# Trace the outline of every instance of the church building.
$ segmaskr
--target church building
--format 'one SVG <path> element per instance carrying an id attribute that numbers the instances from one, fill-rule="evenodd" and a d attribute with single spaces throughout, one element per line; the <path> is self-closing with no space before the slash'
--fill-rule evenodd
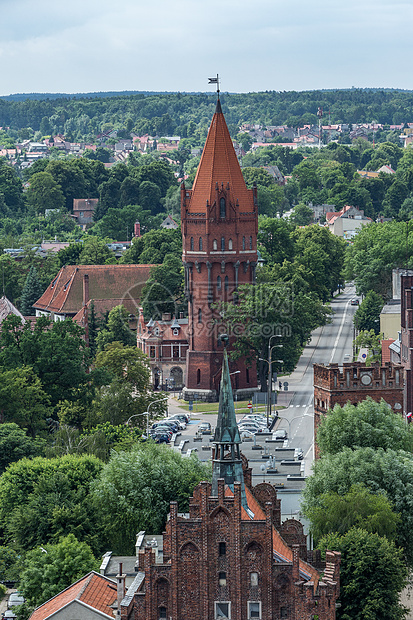
<path id="1" fill-rule="evenodd" d="M 247 189 L 222 110 L 219 98 L 192 189 L 181 186 L 181 223 L 183 242 L 183 260 L 185 271 L 185 294 L 188 301 L 189 325 L 189 349 L 187 355 L 185 390 L 185 398 L 212 401 L 218 400 L 223 350 L 219 337 L 222 332 L 228 330 L 223 326 L 218 306 L 223 302 L 238 303 L 238 289 L 242 284 L 254 284 L 257 261 L 257 242 L 258 220 L 257 188 Z M 255 362 L 248 366 L 243 358 L 231 364 L 232 385 L 238 397 L 249 397 L 257 388 L 257 380 Z M 240 333 L 238 329 L 235 334 L 229 334 L 231 342 Z"/>
<path id="2" fill-rule="evenodd" d="M 236 421 L 227 354 L 224 348 L 222 355 L 223 359 L 218 418 L 214 438 L 212 482 L 201 482 L 195 489 L 189 505 L 189 513 L 179 513 L 176 502 L 172 502 L 165 532 L 153 546 L 149 544 L 138 554 L 137 575 L 121 603 L 121 620 L 222 620 L 334 620 L 336 616 L 336 604 L 339 594 L 340 553 L 327 551 L 325 563 L 321 563 L 319 554 L 314 553 L 317 569 L 310 562 L 302 524 L 293 518 L 281 523 L 281 509 L 276 490 L 267 482 L 252 487 L 251 474 L 247 461 L 240 451 L 241 441 Z"/>

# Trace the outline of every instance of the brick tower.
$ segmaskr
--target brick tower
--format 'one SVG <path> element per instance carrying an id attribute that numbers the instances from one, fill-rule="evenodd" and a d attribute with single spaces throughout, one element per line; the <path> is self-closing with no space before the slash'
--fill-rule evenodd
<path id="1" fill-rule="evenodd" d="M 226 330 L 220 322 L 219 312 L 212 306 L 223 301 L 237 303 L 237 290 L 240 285 L 254 283 L 257 260 L 257 231 L 258 225 L 257 188 L 247 189 L 234 149 L 221 107 L 218 100 L 192 190 L 181 187 L 181 218 L 183 242 L 183 260 L 185 271 L 185 294 L 189 304 L 189 348 L 187 356 L 185 399 L 193 398 L 196 393 L 198 399 L 216 401 L 218 395 L 223 352 L 218 335 Z M 233 387 L 238 396 L 249 396 L 257 387 L 256 370 L 255 365 L 247 367 L 243 358 L 230 365 Z"/>

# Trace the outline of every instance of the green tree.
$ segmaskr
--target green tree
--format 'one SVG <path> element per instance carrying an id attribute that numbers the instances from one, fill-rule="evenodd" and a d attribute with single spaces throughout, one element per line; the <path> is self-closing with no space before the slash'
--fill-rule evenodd
<path id="1" fill-rule="evenodd" d="M 114 453 L 104 468 L 100 477 L 93 486 L 93 491 L 98 510 L 100 520 L 104 527 L 109 547 L 117 553 L 132 553 L 136 532 L 142 530 L 149 530 L 154 533 L 162 533 L 171 501 L 178 501 L 180 510 L 185 511 L 194 488 L 200 481 L 211 479 L 210 466 L 203 463 L 196 457 L 184 458 L 178 453 L 162 446 L 150 442 L 137 445 L 128 452 Z"/>
<path id="2" fill-rule="evenodd" d="M 336 454 L 346 447 L 354 449 L 361 447 L 365 447 L 401 450 L 408 452 L 413 452 L 413 431 L 406 424 L 400 415 L 394 413 L 387 403 L 383 399 L 379 404 L 369 397 L 354 406 L 349 402 L 342 407 L 336 405 L 321 421 L 317 434 L 317 443 L 322 454 Z"/>
<path id="3" fill-rule="evenodd" d="M 380 314 L 384 304 L 383 298 L 373 290 L 369 290 L 357 310 L 354 317 L 354 322 L 358 330 L 373 330 L 377 335 L 380 331 Z"/>
<path id="4" fill-rule="evenodd" d="M 260 218 L 259 223 L 258 240 L 260 249 L 267 264 L 273 264 L 275 263 L 282 264 L 284 260 L 292 261 L 295 253 L 295 245 L 292 233 L 296 227 L 288 220 L 281 218 Z"/>
<path id="5" fill-rule="evenodd" d="M 30 457 L 41 456 L 44 452 L 46 444 L 46 440 L 42 438 L 35 439 L 28 437 L 24 429 L 20 428 L 17 424 L 4 422 L 0 426 L 0 476 L 10 464 L 26 457 Z"/>
<path id="6" fill-rule="evenodd" d="M 399 595 L 407 582 L 407 569 L 404 563 L 402 551 L 385 538 L 358 528 L 353 528 L 343 535 L 333 533 L 322 539 L 320 546 L 321 550 L 334 549 L 341 552 L 342 556 L 340 571 L 340 598 L 341 606 L 337 611 L 337 620 L 347 620 L 402 620 L 406 614 L 406 610 L 400 603 Z"/>
<path id="7" fill-rule="evenodd" d="M 30 179 L 30 186 L 27 191 L 27 198 L 28 204 L 32 207 L 36 214 L 40 213 L 44 214 L 46 209 L 62 209 L 65 205 L 65 197 L 59 184 L 55 180 L 51 173 L 44 171 L 33 174 Z"/>
<path id="8" fill-rule="evenodd" d="M 69 454 L 58 458 L 47 458 L 37 457 L 30 460 L 25 458 L 10 464 L 6 470 L 0 477 L 0 538 L 3 543 L 12 541 L 15 548 L 20 552 L 29 550 L 38 545 L 50 542 L 57 542 L 60 537 L 73 533 L 78 539 L 87 542 L 97 553 L 102 549 L 102 530 L 92 503 L 89 489 L 91 481 L 97 477 L 102 467 L 102 462 L 94 456 Z"/>
<path id="9" fill-rule="evenodd" d="M 116 260 L 113 254 L 107 246 L 108 240 L 93 236 L 89 236 L 84 239 L 83 247 L 79 257 L 79 264 L 86 264 L 97 265 L 115 263 Z"/>
<path id="10" fill-rule="evenodd" d="M 163 264 L 152 268 L 149 278 L 142 290 L 141 299 L 144 315 L 146 318 L 160 319 L 163 313 L 171 313 L 171 315 L 179 316 L 179 311 L 184 309 L 182 302 L 184 275 L 181 259 L 172 254 L 167 254 L 164 259 Z"/>
<path id="11" fill-rule="evenodd" d="M 253 138 L 247 133 L 241 133 L 237 134 L 236 139 L 240 144 L 242 148 L 245 152 L 249 151 L 253 142 Z"/>
<path id="12" fill-rule="evenodd" d="M 342 535 L 354 527 L 359 527 L 369 532 L 384 536 L 390 540 L 395 540 L 401 516 L 393 512 L 390 502 L 384 495 L 372 493 L 362 485 L 355 485 L 350 488 L 349 492 L 342 495 L 333 492 L 322 495 L 319 499 L 319 505 L 313 507 L 305 514 L 311 523 L 310 528 L 316 545 L 318 545 L 321 538 L 333 532 Z"/>
<path id="13" fill-rule="evenodd" d="M 68 160 L 51 160 L 48 164 L 45 171 L 51 175 L 55 181 L 60 187 L 65 199 L 65 207 L 70 213 L 73 208 L 73 200 L 76 198 L 88 198 L 88 193 L 87 180 L 83 171 L 75 160 L 66 159 Z"/>
<path id="14" fill-rule="evenodd" d="M 132 386 L 137 392 L 142 392 L 148 389 L 150 372 L 148 362 L 148 357 L 139 349 L 135 346 L 126 346 L 120 341 L 107 344 L 104 349 L 97 354 L 95 361 L 95 367 L 104 369 L 114 377 L 120 381 L 126 382 Z"/>
<path id="15" fill-rule="evenodd" d="M 77 242 L 73 243 L 71 242 L 68 247 L 63 248 L 59 250 L 57 254 L 59 261 L 61 267 L 68 265 L 75 265 L 79 264 L 79 257 L 82 252 L 83 248 L 83 243 Z"/>
<path id="16" fill-rule="evenodd" d="M 160 229 L 156 230 L 151 230 L 140 237 L 133 240 L 131 248 L 124 253 L 121 260 L 122 263 L 141 264 L 148 264 L 157 265 L 162 263 L 167 254 L 173 254 L 179 258 L 182 258 L 182 239 L 180 229 Z"/>
<path id="17" fill-rule="evenodd" d="M 264 168 L 252 167 L 247 167 L 242 169 L 243 176 L 246 183 L 250 189 L 254 184 L 254 183 L 263 187 L 270 187 L 275 185 L 274 179 Z"/>
<path id="18" fill-rule="evenodd" d="M 320 505 L 320 497 L 327 493 L 337 493 L 342 496 L 349 492 L 351 487 L 356 484 L 362 484 L 373 493 L 385 495 L 390 502 L 393 511 L 400 514 L 401 518 L 397 533 L 397 543 L 404 548 L 407 561 L 412 565 L 413 555 L 413 537 L 412 533 L 413 519 L 410 506 L 413 500 L 413 492 L 411 481 L 413 470 L 413 458 L 411 453 L 392 450 L 374 449 L 369 447 L 352 449 L 345 447 L 342 451 L 336 454 L 327 454 L 313 465 L 313 475 L 307 479 L 303 495 L 304 499 L 302 506 L 303 512 L 307 514 L 316 507 Z"/>
<path id="19" fill-rule="evenodd" d="M 21 296 L 21 311 L 24 316 L 30 316 L 34 314 L 33 308 L 33 304 L 42 296 L 44 289 L 39 279 L 36 268 L 32 266 L 27 275 Z"/>
<path id="20" fill-rule="evenodd" d="M 119 305 L 112 309 L 109 313 L 105 327 L 101 329 L 96 338 L 96 345 L 99 350 L 103 350 L 105 346 L 116 341 L 126 346 L 132 346 L 136 345 L 136 337 L 129 327 L 128 321 L 129 313 L 123 305 Z"/>
<path id="21" fill-rule="evenodd" d="M 297 226 L 306 226 L 312 223 L 314 218 L 314 214 L 312 209 L 304 204 L 300 203 L 295 206 L 291 215 L 291 221 Z"/>
<path id="22" fill-rule="evenodd" d="M 368 354 L 365 360 L 366 365 L 368 366 L 375 362 L 381 362 L 381 342 L 383 339 L 383 334 L 379 333 L 377 335 L 373 329 L 369 330 L 361 330 L 354 341 L 355 348 L 357 356 L 361 348 L 368 348 Z"/>
<path id="23" fill-rule="evenodd" d="M 19 557 L 18 553 L 11 547 L 7 546 L 0 546 L 0 583 L 6 581 L 18 581 L 19 577 L 19 568 L 18 570 Z"/>
<path id="24" fill-rule="evenodd" d="M 61 538 L 56 544 L 46 544 L 28 552 L 25 559 L 24 568 L 21 574 L 19 589 L 25 598 L 29 607 L 34 609 L 60 592 L 92 570 L 98 570 L 99 562 L 94 556 L 90 547 L 86 543 L 78 541 L 73 533 Z"/>

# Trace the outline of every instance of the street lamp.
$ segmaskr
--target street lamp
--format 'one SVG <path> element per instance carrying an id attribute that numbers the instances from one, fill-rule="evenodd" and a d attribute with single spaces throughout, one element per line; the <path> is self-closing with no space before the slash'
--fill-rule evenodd
<path id="1" fill-rule="evenodd" d="M 160 402 L 164 402 L 168 400 L 167 398 L 163 398 L 152 401 L 148 406 L 148 410 L 144 412 L 137 414 L 135 414 L 129 417 L 125 424 L 128 425 L 130 421 L 132 418 L 144 415 L 148 416 L 147 417 L 146 436 L 147 440 L 149 436 L 149 422 L 150 408 L 155 404 Z"/>
<path id="2" fill-rule="evenodd" d="M 267 397 L 268 401 L 267 410 L 267 428 L 269 428 L 269 421 L 271 417 L 272 399 L 272 352 L 274 348 L 282 348 L 283 344 L 275 345 L 271 346 L 271 342 L 273 338 L 282 338 L 281 334 L 274 334 L 269 338 L 268 345 L 268 362 L 269 368 L 268 368 L 267 391 Z M 279 363 L 283 363 L 283 360 L 273 360 Z"/>

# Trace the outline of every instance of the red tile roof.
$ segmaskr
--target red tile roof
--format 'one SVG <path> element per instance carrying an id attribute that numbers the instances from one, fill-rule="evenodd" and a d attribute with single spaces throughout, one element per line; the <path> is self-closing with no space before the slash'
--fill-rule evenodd
<path id="1" fill-rule="evenodd" d="M 395 340 L 391 338 L 389 339 L 382 340 L 381 344 L 382 350 L 382 362 L 383 366 L 386 362 L 391 362 L 391 352 L 389 348 L 391 344 L 395 341 Z"/>
<path id="2" fill-rule="evenodd" d="M 117 589 L 116 582 L 93 571 L 88 574 L 36 609 L 31 615 L 29 620 L 45 620 L 67 605 L 74 601 L 80 602 L 97 610 L 106 615 L 113 620 L 113 608 L 111 607 L 115 602 L 117 598 Z"/>
<path id="3" fill-rule="evenodd" d="M 220 104 L 219 100 L 213 117 L 201 159 L 194 182 L 191 200 L 187 211 L 194 213 L 205 211 L 206 201 L 211 205 L 215 202 L 216 194 L 216 183 L 220 188 L 222 182 L 226 188 L 228 182 L 230 187 L 230 199 L 235 206 L 237 198 L 245 210 L 251 205 L 250 211 L 254 211 L 252 190 L 247 189 Z"/>
<path id="4" fill-rule="evenodd" d="M 275 556 L 278 561 L 292 563 L 293 559 L 293 551 L 283 539 L 277 529 L 273 527 L 273 551 Z M 245 487 L 246 496 L 249 509 L 254 514 L 251 517 L 244 508 L 241 509 L 242 521 L 265 521 L 266 517 L 265 513 L 260 505 L 248 487 Z M 305 579 L 313 581 L 316 586 L 320 578 L 318 571 L 309 564 L 300 559 L 299 562 L 301 576 L 302 575 Z M 229 486 L 225 486 L 225 496 L 232 496 L 233 494 Z"/>
<path id="5" fill-rule="evenodd" d="M 68 265 L 62 268 L 38 301 L 32 306 L 36 309 L 58 313 L 75 314 L 83 307 L 83 275 L 89 275 L 89 299 L 107 300 L 112 299 L 132 299 L 138 301 L 143 287 L 147 281 L 151 268 L 155 265 L 84 265 L 72 266 Z"/>

